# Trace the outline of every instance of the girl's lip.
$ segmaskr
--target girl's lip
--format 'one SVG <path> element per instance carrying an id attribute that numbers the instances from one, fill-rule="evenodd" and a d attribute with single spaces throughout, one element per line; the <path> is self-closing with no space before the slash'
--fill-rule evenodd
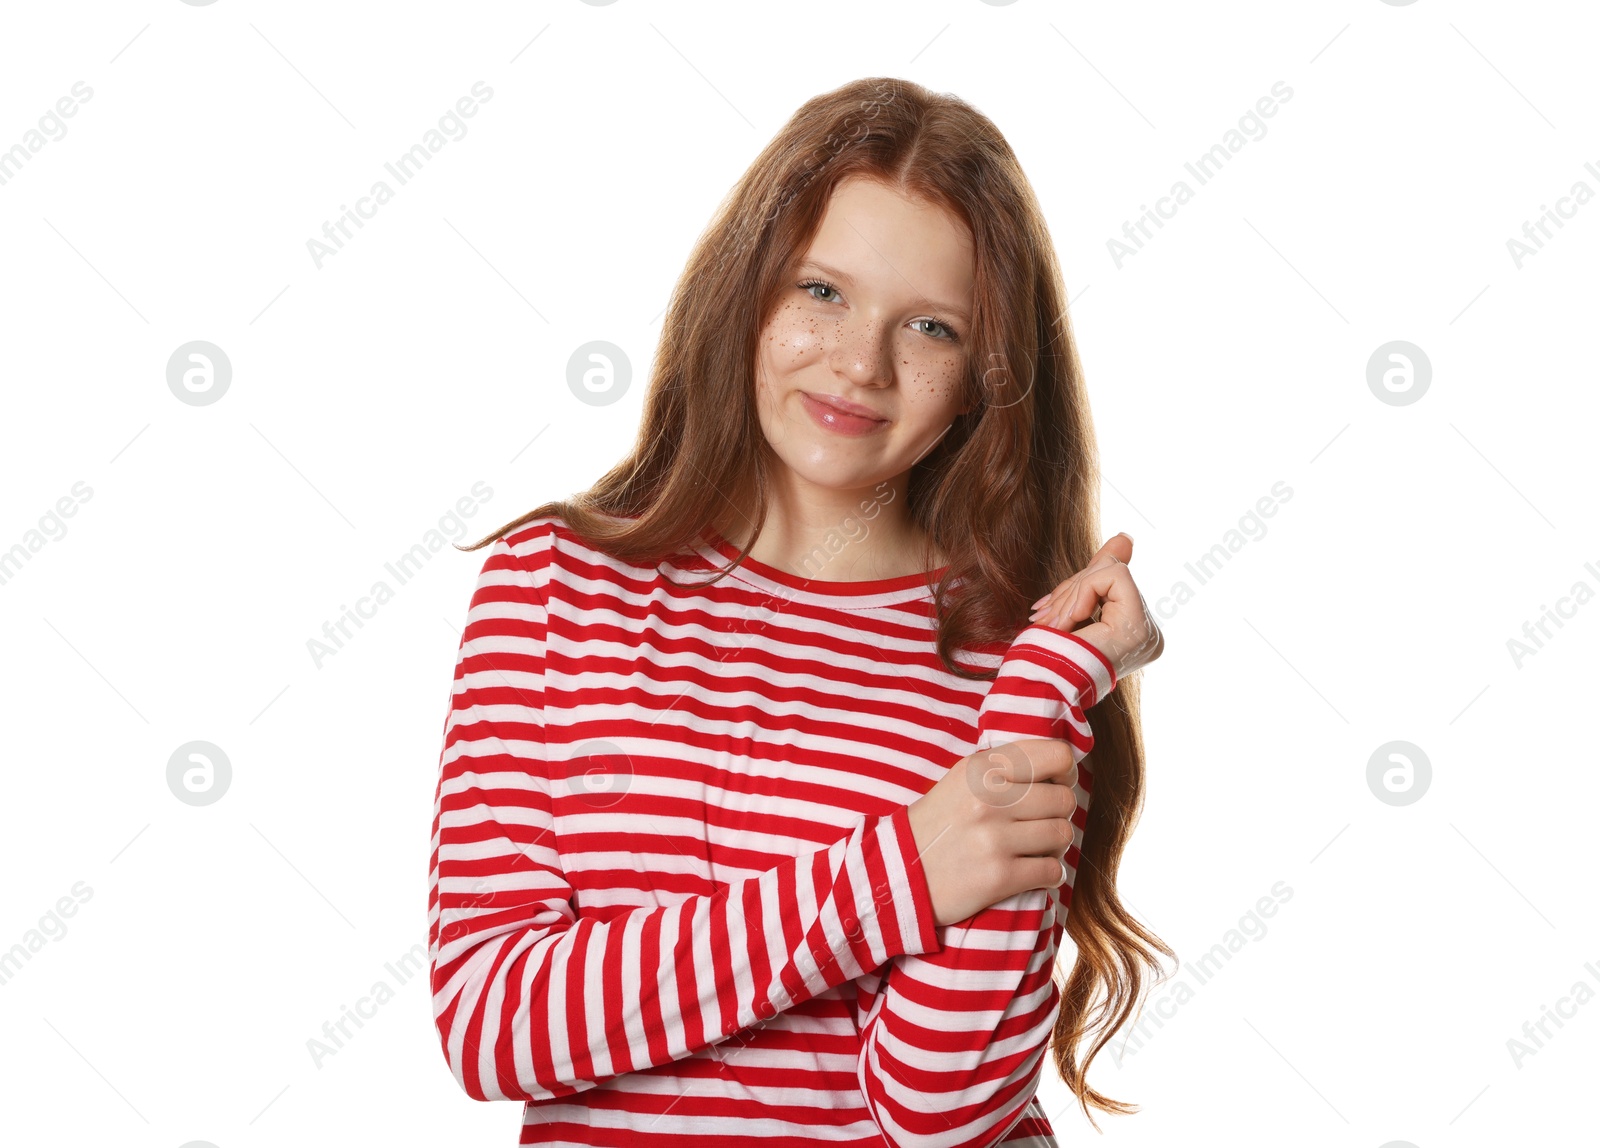
<path id="1" fill-rule="evenodd" d="M 857 436 L 875 433 L 888 424 L 888 420 L 866 417 L 843 411 L 816 398 L 807 392 L 801 391 L 801 403 L 814 422 L 823 428 L 839 434 Z"/>
<path id="2" fill-rule="evenodd" d="M 881 422 L 888 421 L 880 416 L 870 409 L 847 401 L 832 395 L 820 395 L 810 392 L 802 392 L 819 403 L 833 408 L 846 414 Z"/>

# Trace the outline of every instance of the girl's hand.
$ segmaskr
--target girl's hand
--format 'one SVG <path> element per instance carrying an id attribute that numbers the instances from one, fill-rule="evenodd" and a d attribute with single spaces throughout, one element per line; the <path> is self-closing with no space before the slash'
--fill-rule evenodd
<path id="1" fill-rule="evenodd" d="M 977 752 L 954 764 L 927 793 L 909 806 L 910 824 L 938 926 L 957 923 L 1022 891 L 1061 887 L 1068 877 L 1063 860 L 1073 841 L 1077 769 L 1070 746 L 1062 740 L 1028 739 Z"/>
<path id="2" fill-rule="evenodd" d="M 1160 656 L 1165 641 L 1132 577 L 1127 564 L 1132 555 L 1133 541 L 1126 533 L 1118 533 L 1101 548 L 1083 570 L 1071 576 L 1038 601 L 1029 620 L 1071 633 L 1094 646 L 1113 664 L 1117 681 Z M 1099 619 L 1076 628 L 1099 608 Z"/>

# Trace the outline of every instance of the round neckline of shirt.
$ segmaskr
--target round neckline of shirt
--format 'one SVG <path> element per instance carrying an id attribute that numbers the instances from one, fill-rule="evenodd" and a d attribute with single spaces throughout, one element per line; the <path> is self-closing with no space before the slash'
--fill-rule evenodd
<path id="1" fill-rule="evenodd" d="M 747 575 L 744 579 L 769 589 L 776 587 L 784 591 L 814 596 L 820 601 L 837 603 L 841 599 L 859 599 L 893 594 L 895 602 L 932 594 L 930 583 L 938 580 L 949 568 L 947 564 L 931 571 L 878 579 L 844 581 L 802 578 L 746 555 L 740 565 L 732 570 L 730 576 Z M 740 550 L 715 531 L 708 531 L 711 542 L 696 542 L 696 549 L 706 558 L 718 556 L 728 561 L 739 559 Z"/>

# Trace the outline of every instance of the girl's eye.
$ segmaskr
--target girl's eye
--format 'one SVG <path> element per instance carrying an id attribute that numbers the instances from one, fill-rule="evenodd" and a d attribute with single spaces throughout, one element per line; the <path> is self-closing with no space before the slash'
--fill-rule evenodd
<path id="1" fill-rule="evenodd" d="M 920 332 L 941 341 L 959 342 L 959 337 L 955 331 L 940 321 L 931 319 L 920 319 L 913 322 L 920 324 L 932 324 L 940 333 L 924 330 Z M 798 286 L 809 293 L 818 288 L 837 294 L 837 289 L 827 282 L 813 279 L 802 282 Z M 811 297 L 820 302 L 829 302 L 834 301 L 811 294 Z"/>
<path id="2" fill-rule="evenodd" d="M 943 323 L 936 320 L 928 319 L 916 320 L 917 323 L 928 323 L 940 329 L 945 334 L 933 336 L 937 338 L 946 339 L 950 341 L 957 341 L 956 333 Z"/>
<path id="3" fill-rule="evenodd" d="M 798 285 L 802 288 L 810 292 L 812 288 L 819 287 L 825 288 L 827 291 L 836 293 L 836 289 L 826 282 L 818 280 L 809 280 Z M 826 299 L 822 299 L 812 294 L 812 297 L 824 302 L 831 301 Z"/>

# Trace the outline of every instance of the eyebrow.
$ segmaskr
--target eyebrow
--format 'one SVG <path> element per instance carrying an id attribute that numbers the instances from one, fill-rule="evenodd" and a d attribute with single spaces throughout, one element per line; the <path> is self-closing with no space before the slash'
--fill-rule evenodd
<path id="1" fill-rule="evenodd" d="M 916 303 L 951 314 L 969 324 L 971 323 L 971 315 L 966 309 L 953 304 L 936 301 L 919 295 Z M 808 258 L 801 261 L 799 268 L 811 267 L 832 278 L 854 286 L 854 280 L 848 273 L 813 259 Z"/>

